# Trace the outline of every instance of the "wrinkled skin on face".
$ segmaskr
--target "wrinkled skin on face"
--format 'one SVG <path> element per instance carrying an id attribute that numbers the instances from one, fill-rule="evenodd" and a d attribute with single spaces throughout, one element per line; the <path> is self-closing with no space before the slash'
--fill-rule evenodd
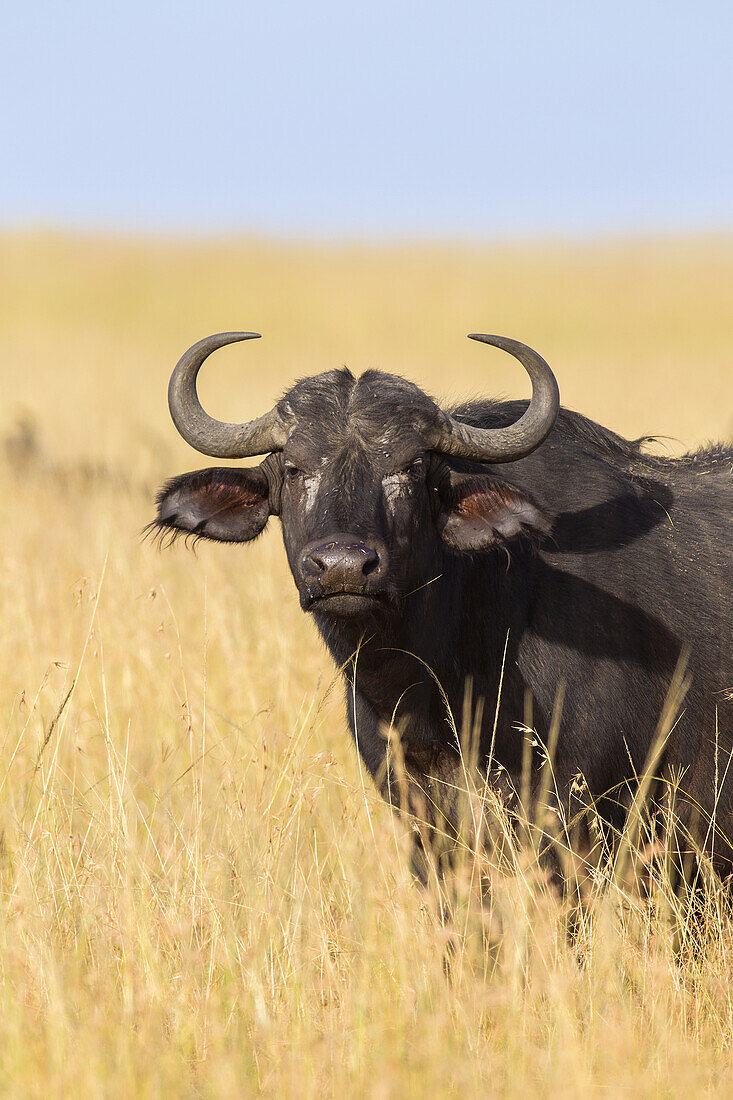
<path id="1" fill-rule="evenodd" d="M 435 512 L 438 505 L 436 463 L 425 447 L 423 434 L 438 413 L 431 401 L 416 388 L 403 380 L 370 372 L 356 383 L 346 372 L 336 372 L 295 386 L 284 402 L 284 413 L 294 418 L 296 426 L 282 454 L 283 480 L 280 512 L 287 555 L 304 609 L 323 611 L 345 617 L 397 608 L 401 597 L 425 579 L 435 556 Z M 366 585 L 363 596 L 349 591 L 348 578 L 342 585 L 344 592 L 321 597 L 317 577 L 313 583 L 303 569 L 303 556 L 309 548 L 334 538 L 338 544 L 352 540 L 365 547 L 376 548 L 382 567 L 374 583 Z"/>

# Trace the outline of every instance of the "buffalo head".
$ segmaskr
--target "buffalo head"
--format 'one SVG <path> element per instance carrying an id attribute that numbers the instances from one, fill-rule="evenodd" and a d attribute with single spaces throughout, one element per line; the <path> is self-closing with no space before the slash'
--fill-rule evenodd
<path id="1" fill-rule="evenodd" d="M 398 609 L 401 599 L 432 579 L 445 551 L 480 551 L 527 531 L 543 531 L 546 523 L 535 503 L 517 487 L 492 475 L 487 464 L 507 462 L 526 456 L 540 445 L 554 425 L 559 405 L 558 387 L 550 368 L 538 354 L 519 342 L 496 336 L 474 334 L 472 338 L 506 350 L 522 362 L 532 381 L 533 397 L 521 419 L 505 428 L 488 428 L 467 424 L 445 411 L 415 385 L 399 377 L 372 370 L 357 378 L 344 368 L 301 380 L 264 416 L 243 424 L 222 423 L 205 414 L 196 392 L 196 377 L 207 355 L 223 345 L 257 337 L 256 333 L 222 333 L 201 341 L 186 352 L 174 370 L 169 387 L 170 413 L 181 435 L 201 453 L 225 459 L 267 454 L 260 466 L 246 469 L 212 468 L 181 475 L 166 484 L 159 495 L 156 529 L 226 542 L 246 542 L 258 536 L 272 515 L 280 516 L 287 555 L 303 608 L 341 617 L 358 617 Z"/>

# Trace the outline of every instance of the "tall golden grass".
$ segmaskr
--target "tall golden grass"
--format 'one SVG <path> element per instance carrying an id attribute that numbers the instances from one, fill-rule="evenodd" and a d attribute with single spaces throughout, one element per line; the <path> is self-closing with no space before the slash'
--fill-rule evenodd
<path id="1" fill-rule="evenodd" d="M 156 482 L 205 463 L 176 438 L 164 403 L 168 373 L 179 353 L 201 335 L 227 328 L 258 328 L 265 341 L 224 351 L 202 377 L 202 395 L 214 414 L 235 419 L 263 410 L 292 379 L 346 362 L 356 371 L 375 366 L 407 375 L 440 396 L 525 392 L 521 370 L 502 355 L 462 339 L 476 328 L 513 335 L 537 347 L 555 367 L 565 402 L 627 434 L 666 433 L 670 451 L 732 434 L 733 243 L 730 239 L 471 247 L 102 240 L 42 233 L 3 235 L 0 275 L 1 489 L 3 499 L 0 798 L 0 1090 L 8 1096 L 515 1096 L 729 1096 L 733 1087 L 732 942 L 722 890 L 708 882 L 693 911 L 681 908 L 660 877 L 647 900 L 601 868 L 591 916 L 569 937 L 567 913 L 534 866 L 531 846 L 517 851 L 507 837 L 501 865 L 488 853 L 469 853 L 492 883 L 490 935 L 470 891 L 458 889 L 457 917 L 449 929 L 406 870 L 406 834 L 364 777 L 345 729 L 340 683 L 311 624 L 301 613 L 275 528 L 248 549 L 203 545 L 161 554 L 140 539 Z"/>

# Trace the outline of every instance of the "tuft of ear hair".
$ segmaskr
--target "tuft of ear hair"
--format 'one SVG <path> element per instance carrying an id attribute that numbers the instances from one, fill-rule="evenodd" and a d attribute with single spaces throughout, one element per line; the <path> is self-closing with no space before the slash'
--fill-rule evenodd
<path id="1" fill-rule="evenodd" d="M 522 490 L 508 483 L 480 475 L 458 475 L 451 482 L 438 522 L 441 538 L 453 549 L 464 551 L 481 551 L 521 536 L 539 537 L 548 533 L 552 525 L 534 501 Z"/>

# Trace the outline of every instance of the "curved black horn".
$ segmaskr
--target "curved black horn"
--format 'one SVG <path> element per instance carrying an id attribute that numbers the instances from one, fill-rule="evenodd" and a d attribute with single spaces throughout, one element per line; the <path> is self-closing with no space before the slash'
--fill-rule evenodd
<path id="1" fill-rule="evenodd" d="M 462 423 L 446 412 L 434 448 L 439 452 L 478 461 L 506 462 L 525 457 L 541 444 L 554 426 L 559 409 L 559 390 L 554 374 L 544 359 L 535 351 L 518 341 L 501 336 L 472 333 L 469 338 L 498 347 L 517 358 L 527 371 L 532 382 L 532 397 L 528 407 L 517 423 L 501 428 L 483 428 Z"/>
<path id="2" fill-rule="evenodd" d="M 261 334 L 250 332 L 224 332 L 202 339 L 187 350 L 176 365 L 170 379 L 168 393 L 170 413 L 177 430 L 191 446 L 206 455 L 222 458 L 244 458 L 282 449 L 288 435 L 276 408 L 255 420 L 238 424 L 222 422 L 211 417 L 204 411 L 197 394 L 196 381 L 200 368 L 207 357 L 217 349 L 231 343 L 258 338 Z"/>

